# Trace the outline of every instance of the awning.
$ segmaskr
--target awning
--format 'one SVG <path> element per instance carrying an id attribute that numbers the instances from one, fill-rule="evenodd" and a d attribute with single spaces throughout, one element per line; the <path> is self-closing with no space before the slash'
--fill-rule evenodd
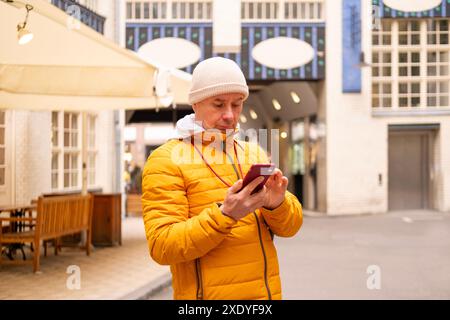
<path id="1" fill-rule="evenodd" d="M 34 34 L 34 39 L 26 45 L 18 45 L 16 24 L 24 22 L 26 11 L 0 1 L 0 108 L 8 108 L 60 110 L 140 109 L 160 107 L 153 93 L 156 72 L 160 67 L 157 62 L 149 63 L 142 60 L 132 51 L 122 48 L 95 31 L 81 23 L 75 28 L 70 23 L 70 16 L 45 0 L 26 0 L 34 7 L 28 18 L 27 29 Z M 176 104 L 187 104 L 187 98 L 191 76 L 179 70 L 171 70 L 170 87 Z"/>

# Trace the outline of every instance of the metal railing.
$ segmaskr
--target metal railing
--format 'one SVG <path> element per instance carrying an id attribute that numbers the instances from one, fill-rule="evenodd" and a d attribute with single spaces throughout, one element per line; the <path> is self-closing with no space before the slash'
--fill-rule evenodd
<path id="1" fill-rule="evenodd" d="M 79 19 L 81 22 L 102 34 L 104 34 L 104 23 L 106 18 L 86 7 L 76 1 L 72 0 L 51 0 L 51 3 L 57 7 L 71 15 L 75 18 Z M 73 8 L 77 8 L 75 16 L 73 13 L 74 12 Z"/>

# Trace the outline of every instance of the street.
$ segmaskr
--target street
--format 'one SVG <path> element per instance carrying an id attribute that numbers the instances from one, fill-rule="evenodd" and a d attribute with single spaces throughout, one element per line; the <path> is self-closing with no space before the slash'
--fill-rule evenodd
<path id="1" fill-rule="evenodd" d="M 398 211 L 377 215 L 346 216 L 332 217 L 305 217 L 302 228 L 295 237 L 286 239 L 276 237 L 284 299 L 450 299 L 450 215 L 433 211 Z M 167 288 L 150 299 L 172 299 L 172 288 Z M 376 274 L 367 273 L 368 267 L 371 272 L 376 269 Z"/>

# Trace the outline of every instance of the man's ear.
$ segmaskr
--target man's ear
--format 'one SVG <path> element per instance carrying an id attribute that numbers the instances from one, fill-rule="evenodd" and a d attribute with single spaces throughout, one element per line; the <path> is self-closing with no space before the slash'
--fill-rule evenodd
<path id="1" fill-rule="evenodd" d="M 197 108 L 197 103 L 196 103 L 192 105 L 192 108 L 195 113 Z"/>

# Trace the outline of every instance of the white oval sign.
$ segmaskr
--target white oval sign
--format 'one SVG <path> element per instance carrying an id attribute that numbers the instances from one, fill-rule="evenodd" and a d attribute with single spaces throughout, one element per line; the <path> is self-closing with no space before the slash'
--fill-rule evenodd
<path id="1" fill-rule="evenodd" d="M 137 54 L 143 59 L 150 63 L 155 62 L 169 68 L 176 68 L 178 69 L 186 67 L 198 61 L 201 56 L 201 51 L 199 46 L 187 40 L 179 38 L 169 37 L 163 38 L 155 39 L 141 46 L 138 50 Z"/>
<path id="2" fill-rule="evenodd" d="M 402 0 L 384 0 L 384 4 L 389 7 L 393 9 L 402 11 L 407 12 L 417 12 L 424 11 L 432 9 L 441 4 L 442 0 L 406 0 L 408 1 Z"/>
<path id="3" fill-rule="evenodd" d="M 252 49 L 252 56 L 254 60 L 261 64 L 271 68 L 280 69 L 289 69 L 301 66 L 306 64 L 312 60 L 314 56 L 314 49 L 307 43 L 299 39 L 284 37 L 278 37 L 266 40 L 259 43 Z"/>

